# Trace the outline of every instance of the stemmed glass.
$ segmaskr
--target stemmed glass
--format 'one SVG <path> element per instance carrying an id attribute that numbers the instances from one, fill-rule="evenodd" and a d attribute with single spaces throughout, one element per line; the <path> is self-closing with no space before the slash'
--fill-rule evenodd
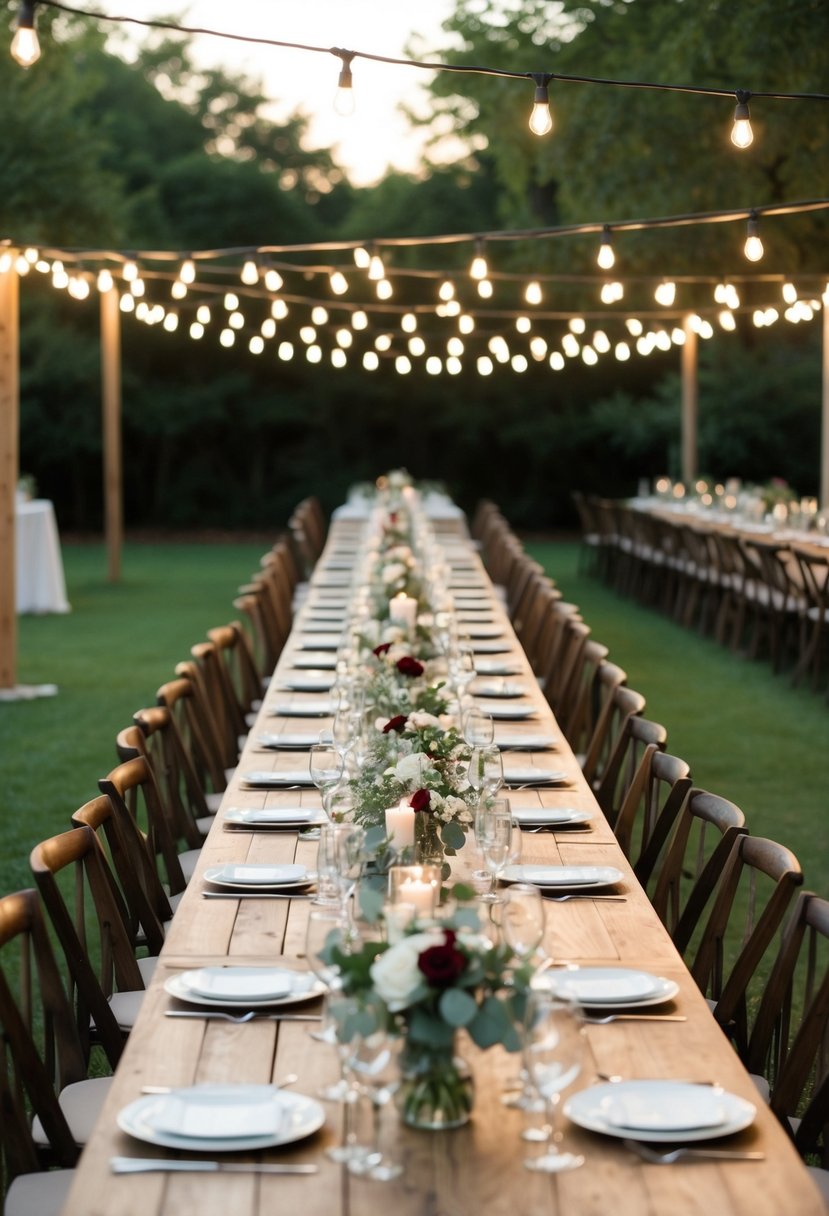
<path id="1" fill-rule="evenodd" d="M 491 715 L 473 705 L 466 713 L 463 720 L 463 733 L 465 741 L 473 748 L 486 747 L 494 743 L 494 721 Z"/>
<path id="2" fill-rule="evenodd" d="M 487 746 L 473 747 L 468 766 L 468 778 L 470 785 L 478 791 L 484 801 L 494 798 L 502 786 L 504 781 L 503 762 L 501 753 L 497 746 L 491 744 Z"/>
<path id="3" fill-rule="evenodd" d="M 474 653 L 471 647 L 464 645 L 459 645 L 449 656 L 449 673 L 454 687 L 459 705 L 467 688 L 475 678 L 476 672 L 474 661 Z"/>
<path id="4" fill-rule="evenodd" d="M 326 961 L 322 956 L 323 950 L 335 946 L 345 953 L 349 952 L 353 938 L 353 932 L 347 916 L 340 907 L 311 908 L 307 926 L 305 952 L 310 969 L 327 987 L 330 992 L 338 992 L 340 988 L 340 970 L 335 963 Z M 320 1096 L 330 1101 L 344 1101 L 348 1088 L 343 1057 L 338 1053 L 340 1076 L 339 1081 L 320 1091 Z M 324 1006 L 321 1030 L 311 1032 L 312 1037 L 333 1046 L 337 1046 L 336 1023 L 330 1015 L 327 1001 Z"/>
<path id="5" fill-rule="evenodd" d="M 557 1144 L 561 1137 L 557 1129 L 557 1116 L 561 1093 L 574 1081 L 581 1071 L 585 1049 L 582 1016 L 577 1004 L 548 992 L 533 992 L 529 997 L 524 1026 L 524 1060 L 532 1082 L 544 1101 L 547 1118 L 545 1129 L 548 1144 L 540 1156 L 526 1159 L 525 1167 L 534 1171 L 553 1173 L 577 1168 L 585 1162 L 582 1155 L 560 1151 Z"/>
<path id="6" fill-rule="evenodd" d="M 342 913 L 348 917 L 348 901 L 354 890 L 361 874 L 365 833 L 363 828 L 353 823 L 326 823 L 321 830 L 318 857 L 318 873 L 323 883 L 333 884 L 338 892 Z"/>
<path id="7" fill-rule="evenodd" d="M 379 1028 L 366 1035 L 357 1035 L 352 1042 L 347 1064 L 359 1086 L 367 1093 L 372 1105 L 372 1118 L 373 1130 L 371 1147 L 364 1156 L 350 1159 L 347 1165 L 351 1173 L 366 1175 L 375 1181 L 391 1181 L 402 1173 L 402 1165 L 386 1156 L 380 1148 L 382 1110 L 400 1086 L 400 1074 L 397 1061 L 401 1040 L 393 1035 L 385 1028 Z"/>
<path id="8" fill-rule="evenodd" d="M 355 1036 L 354 1027 L 357 1004 L 354 998 L 345 996 L 340 988 L 329 991 L 325 999 L 322 1016 L 323 1028 L 322 1037 L 335 1046 L 340 1067 L 340 1080 L 337 1084 L 322 1092 L 321 1096 L 342 1102 L 342 1134 L 340 1143 L 326 1148 L 326 1155 L 335 1162 L 357 1167 L 365 1161 L 369 1151 L 357 1142 L 355 1123 L 355 1110 L 359 1097 L 359 1089 L 349 1074 Z"/>
<path id="9" fill-rule="evenodd" d="M 485 811 L 476 824 L 476 829 L 485 867 L 492 877 L 490 890 L 479 897 L 484 901 L 492 903 L 499 902 L 499 897 L 493 888 L 509 860 L 513 828 L 513 821 L 509 810 L 496 806 Z"/>
<path id="10" fill-rule="evenodd" d="M 501 909 L 501 928 L 504 940 L 521 963 L 529 962 L 537 952 L 542 943 L 545 925 L 545 910 L 543 898 L 540 891 L 536 886 L 526 883 L 516 883 L 511 885 L 505 893 Z M 503 1099 L 504 1105 L 526 1110 L 537 1109 L 538 1098 L 526 1067 L 522 1062 L 518 1078 L 519 1094 L 509 1093 Z M 534 1129 L 527 1129 L 522 1138 L 533 1140 L 538 1138 Z M 513 822 L 513 837 L 517 831 Z"/>
<path id="11" fill-rule="evenodd" d="M 333 741 L 325 741 L 321 741 L 312 745 L 309 751 L 309 770 L 311 779 L 322 795 L 326 789 L 337 784 L 342 778 L 344 765 L 342 756 L 338 751 Z"/>

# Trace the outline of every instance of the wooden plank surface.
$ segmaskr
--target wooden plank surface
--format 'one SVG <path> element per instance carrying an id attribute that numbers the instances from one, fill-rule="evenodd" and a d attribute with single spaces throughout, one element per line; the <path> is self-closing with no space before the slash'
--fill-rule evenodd
<path id="1" fill-rule="evenodd" d="M 623 858 L 507 624 L 511 659 L 517 662 L 538 717 L 515 730 L 558 734 L 556 751 L 522 755 L 520 760 L 565 769 L 572 788 L 523 790 L 513 795 L 519 805 L 576 806 L 593 811 L 589 832 L 524 833 L 524 861 L 617 865 L 625 877 L 616 889 L 625 902 L 549 902 L 545 948 L 559 964 L 618 963 L 647 968 L 678 982 L 678 996 L 658 1011 L 682 1014 L 686 1022 L 621 1022 L 587 1027 L 588 1057 L 577 1088 L 593 1083 L 598 1073 L 714 1081 L 754 1102 L 759 1111 L 752 1127 L 727 1141 L 729 1146 L 764 1149 L 765 1162 L 677 1164 L 669 1168 L 645 1165 L 613 1139 L 566 1126 L 567 1141 L 586 1156 L 584 1168 L 556 1177 L 528 1173 L 521 1164 L 529 1148 L 521 1140 L 522 1115 L 502 1105 L 505 1082 L 515 1076 L 518 1061 L 498 1048 L 483 1054 L 467 1042 L 462 1050 L 474 1069 L 476 1092 L 474 1118 L 466 1128 L 440 1134 L 403 1129 L 392 1109 L 385 1110 L 384 1138 L 406 1169 L 399 1180 L 384 1184 L 353 1178 L 326 1158 L 323 1150 L 340 1136 L 338 1107 L 326 1103 L 326 1126 L 310 1140 L 260 1155 L 265 1160 L 315 1162 L 320 1170 L 314 1177 L 111 1176 L 108 1165 L 111 1155 L 163 1156 L 165 1151 L 143 1144 L 117 1131 L 116 1113 L 139 1095 L 142 1085 L 187 1085 L 201 1081 L 264 1082 L 297 1072 L 297 1091 L 312 1095 L 338 1076 L 334 1051 L 310 1039 L 307 1024 L 262 1022 L 241 1025 L 163 1017 L 177 1003 L 163 991 L 164 980 L 177 970 L 195 966 L 276 961 L 304 969 L 304 940 L 309 901 L 204 900 L 204 868 L 227 861 L 314 862 L 316 845 L 287 833 L 226 830 L 220 810 L 203 849 L 199 865 L 174 919 L 153 982 L 115 1078 L 103 1114 L 83 1154 L 65 1216 L 178 1216 L 195 1211 L 201 1216 L 254 1216 L 295 1211 L 305 1216 L 517 1216 L 666 1216 L 779 1216 L 784 1212 L 818 1216 L 825 1211 L 816 1189 L 784 1133 L 762 1103 Z M 317 791 L 252 791 L 241 789 L 240 774 L 251 769 L 292 769 L 308 762 L 301 752 L 254 754 L 259 731 L 303 729 L 302 719 L 269 717 L 273 700 L 308 699 L 309 694 L 274 692 L 297 652 L 289 641 L 222 807 L 319 806 Z M 353 543 L 354 525 L 334 525 L 316 577 L 327 582 L 327 559 Z M 468 848 L 458 858 L 460 873 L 471 864 Z M 307 608 L 297 623 L 293 637 L 301 635 Z M 312 718 L 313 728 L 325 727 L 326 719 Z"/>

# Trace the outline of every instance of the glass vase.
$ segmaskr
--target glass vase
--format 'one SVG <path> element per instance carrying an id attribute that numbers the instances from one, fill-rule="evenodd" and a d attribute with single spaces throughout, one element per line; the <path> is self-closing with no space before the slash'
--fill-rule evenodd
<path id="1" fill-rule="evenodd" d="M 439 1047 L 413 1042 L 407 1039 L 400 1056 L 401 1084 L 396 1096 L 396 1103 L 404 1123 L 411 1127 L 423 1130 L 448 1130 L 461 1127 L 469 1121 L 473 1104 L 474 1086 L 470 1070 L 465 1061 L 458 1056 L 454 1039 L 451 1044 Z"/>

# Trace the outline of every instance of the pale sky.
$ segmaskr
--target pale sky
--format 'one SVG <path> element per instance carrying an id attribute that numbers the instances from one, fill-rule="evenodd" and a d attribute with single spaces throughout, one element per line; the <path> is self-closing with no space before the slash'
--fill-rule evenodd
<path id="1" fill-rule="evenodd" d="M 356 185 L 371 184 L 382 176 L 389 165 L 408 171 L 417 165 L 421 142 L 397 108 L 401 100 L 422 110 L 425 103 L 421 83 L 429 78 L 422 70 L 355 60 L 353 68 L 356 113 L 345 119 L 334 113 L 333 102 L 341 62 L 335 57 L 278 48 L 258 47 L 217 38 L 201 37 L 194 41 L 198 62 L 204 66 L 223 65 L 241 69 L 264 82 L 263 92 L 274 100 L 269 115 L 276 120 L 300 107 L 310 116 L 309 143 L 331 148 Z M 453 10 L 453 0 L 418 0 L 414 5 L 398 0 L 258 0 L 196 0 L 176 6 L 171 0 L 102 0 L 100 10 L 116 15 L 169 19 L 171 12 L 183 24 L 327 47 L 334 46 L 405 58 L 404 45 L 413 34 L 423 37 L 421 56 L 447 40 L 439 25 Z M 139 29 L 130 37 L 142 37 Z"/>

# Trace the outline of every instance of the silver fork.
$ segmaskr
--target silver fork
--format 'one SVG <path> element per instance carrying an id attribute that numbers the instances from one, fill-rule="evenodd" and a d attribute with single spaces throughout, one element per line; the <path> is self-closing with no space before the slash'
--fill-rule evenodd
<path id="1" fill-rule="evenodd" d="M 237 1015 L 215 1010 L 211 1011 L 199 1011 L 165 1010 L 165 1016 L 172 1018 L 194 1018 L 204 1020 L 222 1020 L 237 1024 L 243 1024 L 256 1019 L 265 1020 L 302 1022 L 321 1020 L 321 1015 L 308 1014 L 304 1015 L 275 1013 L 271 1014 L 261 1013 L 253 1010 Z"/>
<path id="2" fill-rule="evenodd" d="M 584 900 L 588 899 L 597 902 L 625 902 L 627 897 L 618 895 L 595 895 L 587 893 L 581 894 L 577 893 L 558 895 L 549 895 L 544 893 L 542 897 L 551 902 L 566 902 L 572 900 Z"/>
<path id="3" fill-rule="evenodd" d="M 658 1165 L 669 1165 L 684 1159 L 712 1159 L 740 1161 L 756 1161 L 765 1159 L 765 1153 L 758 1151 L 705 1148 L 700 1149 L 684 1147 L 666 1151 L 658 1151 L 645 1144 L 632 1139 L 623 1139 L 624 1146 L 648 1163 Z"/>
<path id="4" fill-rule="evenodd" d="M 631 1014 L 611 1014 L 598 1017 L 588 1016 L 583 1019 L 584 1023 L 590 1025 L 604 1025 L 620 1021 L 683 1022 L 687 1021 L 686 1015 L 678 1015 L 668 1014 L 662 1015 L 629 1013 Z"/>

